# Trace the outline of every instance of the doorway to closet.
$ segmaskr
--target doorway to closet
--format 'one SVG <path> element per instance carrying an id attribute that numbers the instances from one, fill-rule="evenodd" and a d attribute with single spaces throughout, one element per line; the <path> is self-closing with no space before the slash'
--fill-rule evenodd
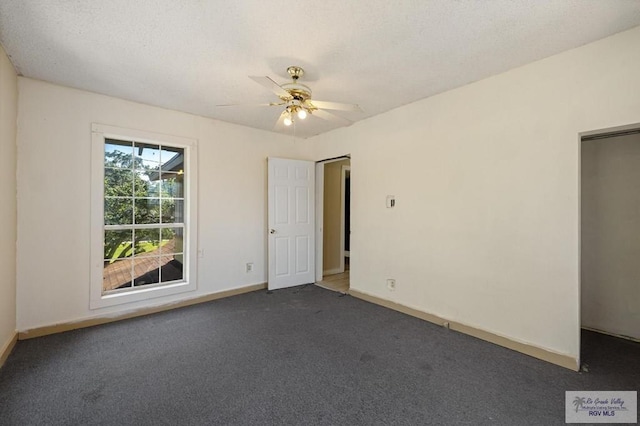
<path id="1" fill-rule="evenodd" d="M 324 288 L 342 293 L 348 293 L 350 281 L 350 234 L 351 224 L 350 205 L 351 181 L 350 158 L 346 156 L 318 162 L 316 168 L 316 183 L 317 187 L 316 202 L 317 235 L 316 284 Z"/>
<path id="2" fill-rule="evenodd" d="M 582 137 L 581 146 L 581 328 L 640 342 L 640 264 L 637 257 L 640 252 L 640 181 L 640 129 L 636 128 L 605 132 Z"/>

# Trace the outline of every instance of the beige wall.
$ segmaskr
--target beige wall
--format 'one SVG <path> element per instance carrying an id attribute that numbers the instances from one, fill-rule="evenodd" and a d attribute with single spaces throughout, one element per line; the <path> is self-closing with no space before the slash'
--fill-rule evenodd
<path id="1" fill-rule="evenodd" d="M 289 136 L 232 125 L 201 117 L 158 108 L 19 77 L 18 164 L 18 246 L 17 256 L 18 304 L 17 327 L 21 331 L 36 327 L 108 315 L 254 284 L 266 282 L 266 160 L 267 156 L 296 157 L 296 144 Z M 198 239 L 205 256 L 198 263 L 198 289 L 194 292 L 95 310 L 89 310 L 90 256 L 90 157 L 91 125 L 95 123 L 198 139 L 199 183 L 199 208 Z M 246 262 L 254 262 L 254 272 L 246 273 Z"/>
<path id="2" fill-rule="evenodd" d="M 389 112 L 295 145 L 288 137 L 21 78 L 19 82 L 18 163 L 18 330 L 178 300 L 178 296 L 94 312 L 89 310 L 89 156 L 90 122 L 198 138 L 200 161 L 199 238 L 206 257 L 199 262 L 199 295 L 266 281 L 266 187 L 265 156 L 320 159 L 349 154 L 358 178 L 352 183 L 351 288 L 535 346 L 577 358 L 579 354 L 580 304 L 579 298 L 580 132 L 640 122 L 640 54 L 640 27 Z M 386 194 L 396 195 L 396 208 L 385 209 Z M 246 275 L 243 263 L 253 260 L 256 272 Z M 386 278 L 396 278 L 396 291 L 386 289 Z"/>
<path id="3" fill-rule="evenodd" d="M 16 330 L 16 194 L 16 125 L 18 96 L 17 87 L 17 76 L 1 45 L 0 47 L 0 221 L 3 225 L 3 231 L 0 240 L 0 356 L 4 353 L 5 348 L 12 340 Z"/>
<path id="4" fill-rule="evenodd" d="M 340 267 L 341 229 L 341 199 L 342 195 L 341 188 L 341 180 L 342 166 L 346 165 L 350 165 L 350 160 L 344 160 L 326 164 L 324 168 L 324 181 L 323 244 L 323 267 L 325 274 L 341 272 Z"/>
<path id="5" fill-rule="evenodd" d="M 640 142 L 640 134 L 582 142 L 582 240 L 582 274 L 582 325 L 588 327 L 616 334 L 640 339 Z"/>
<path id="6" fill-rule="evenodd" d="M 580 307 L 579 284 L 579 163 L 579 136 L 581 132 L 640 122 L 640 27 L 415 103 L 308 140 L 306 155 L 317 160 L 351 153 L 352 168 L 358 172 L 352 184 L 351 288 L 521 342 L 577 358 L 579 354 Z M 386 194 L 396 195 L 396 208 L 385 208 Z M 388 291 L 385 279 L 396 278 L 396 291 Z"/>

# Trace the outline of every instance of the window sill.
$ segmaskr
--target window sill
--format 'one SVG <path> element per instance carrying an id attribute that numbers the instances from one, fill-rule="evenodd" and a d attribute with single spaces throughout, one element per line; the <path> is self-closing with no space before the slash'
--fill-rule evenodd
<path id="1" fill-rule="evenodd" d="M 196 287 L 195 283 L 183 282 L 171 284 L 146 288 L 142 288 L 120 293 L 101 295 L 97 297 L 92 297 L 90 303 L 90 309 L 97 309 L 129 303 L 141 301 L 183 293 L 195 291 Z"/>

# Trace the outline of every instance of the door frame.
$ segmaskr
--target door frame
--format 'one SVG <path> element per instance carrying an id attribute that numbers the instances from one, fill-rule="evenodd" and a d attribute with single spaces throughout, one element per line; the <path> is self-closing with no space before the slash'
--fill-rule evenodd
<path id="1" fill-rule="evenodd" d="M 340 207 L 341 211 L 340 230 L 340 271 L 343 272 L 345 271 L 345 257 L 348 255 L 345 249 L 345 241 L 346 231 L 345 227 L 346 217 L 346 205 L 345 201 L 346 189 L 346 182 L 347 170 L 349 173 L 351 169 L 350 165 L 343 165 L 341 168 L 341 196 Z"/>
<path id="2" fill-rule="evenodd" d="M 346 160 L 347 159 L 351 160 L 351 154 L 345 154 L 340 156 L 317 161 L 315 169 L 316 170 L 315 183 L 316 192 L 315 197 L 315 261 L 315 276 L 316 282 L 322 281 L 324 268 L 323 259 L 323 243 L 324 199 L 324 166 L 329 163 Z M 341 266 L 343 272 L 344 270 L 344 239 L 342 236 L 341 251 Z M 342 210 L 342 217 L 344 214 L 344 202 L 341 200 Z M 341 229 L 344 229 L 344 224 L 341 222 Z"/>
<path id="3" fill-rule="evenodd" d="M 582 168 L 582 148 L 583 138 L 608 135 L 640 129 L 640 122 L 624 125 L 579 132 L 577 136 L 578 168 L 577 172 L 578 190 L 578 202 L 577 206 L 578 216 L 578 235 L 577 242 L 578 264 L 578 278 L 577 305 L 578 303 L 577 316 L 578 324 L 577 331 L 578 353 L 577 355 L 578 369 L 582 366 L 581 340 L 582 320 L 582 283 L 583 279 L 582 274 L 582 225 Z M 615 337 L 625 337 L 616 335 Z"/>

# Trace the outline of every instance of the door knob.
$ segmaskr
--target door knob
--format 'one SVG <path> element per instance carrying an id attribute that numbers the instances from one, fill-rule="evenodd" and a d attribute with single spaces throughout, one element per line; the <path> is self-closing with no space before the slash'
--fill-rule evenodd
<path id="1" fill-rule="evenodd" d="M 270 234 L 275 234 L 276 233 L 275 229 L 270 229 Z"/>

